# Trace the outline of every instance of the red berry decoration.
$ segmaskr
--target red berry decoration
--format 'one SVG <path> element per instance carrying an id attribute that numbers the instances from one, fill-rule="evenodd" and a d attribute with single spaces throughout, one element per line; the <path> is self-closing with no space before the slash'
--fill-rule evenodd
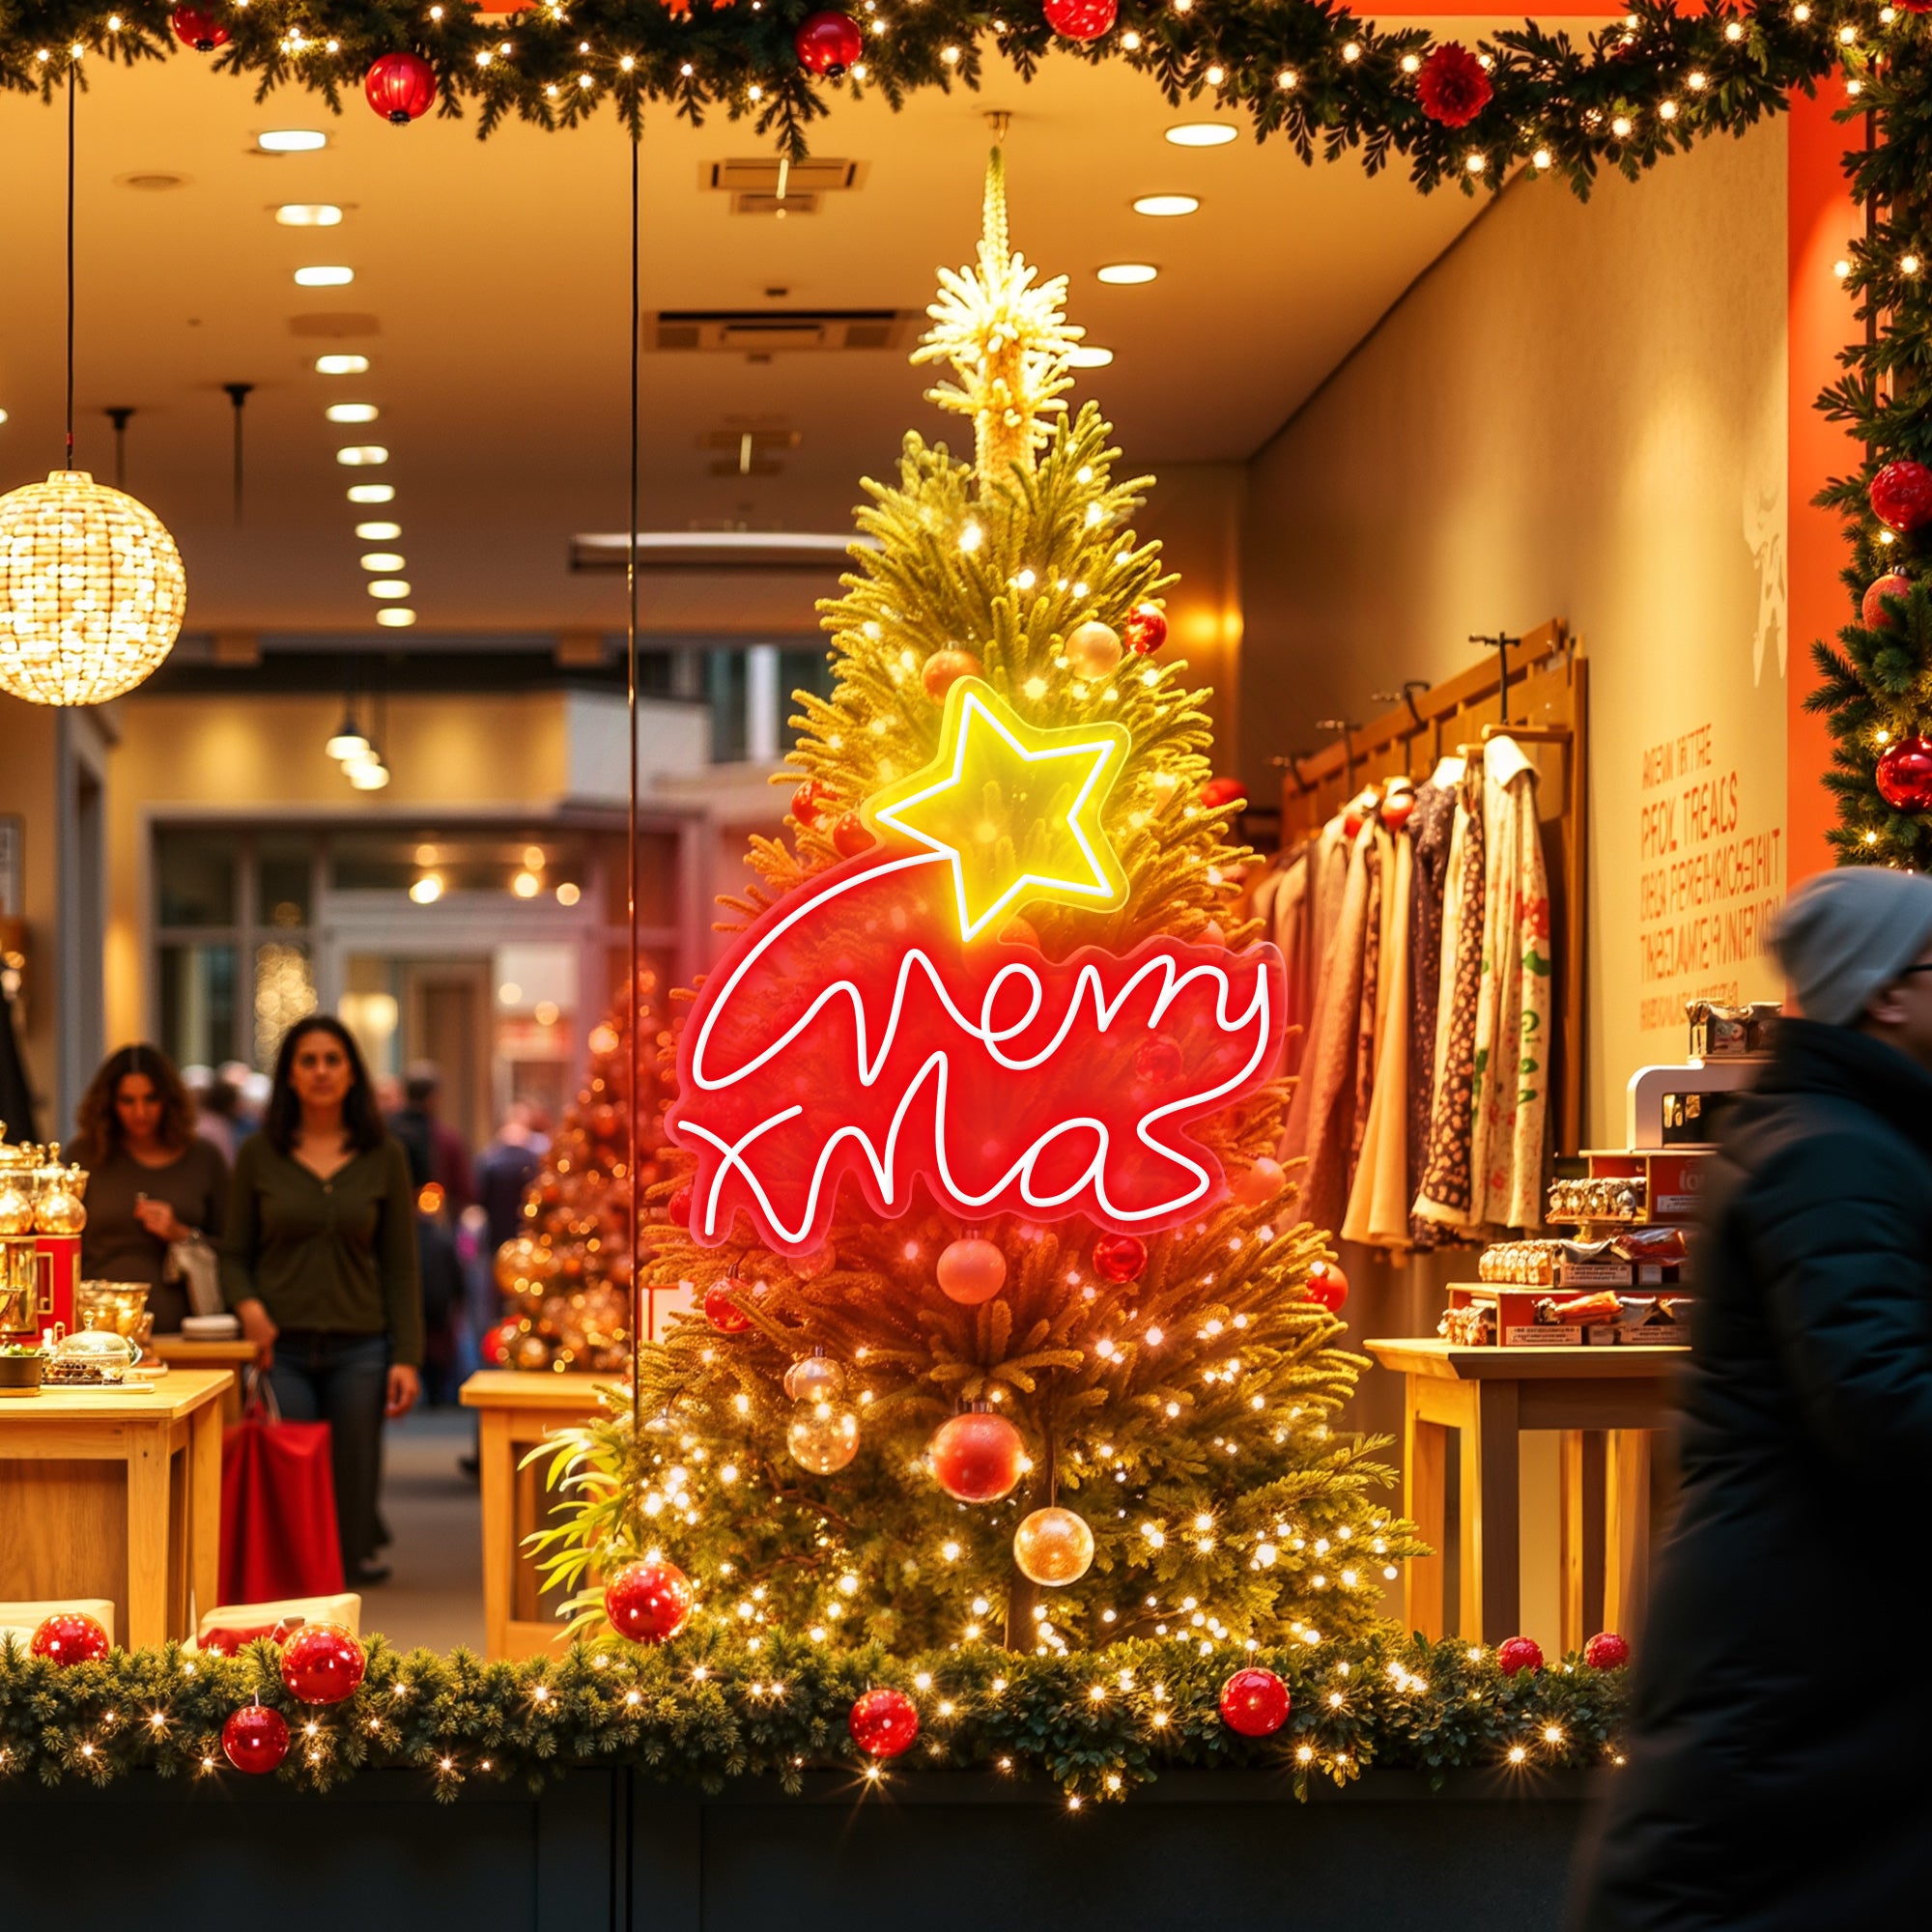
<path id="1" fill-rule="evenodd" d="M 1896 811 L 1915 812 L 1932 811 L 1932 741 L 1922 735 L 1913 735 L 1890 747 L 1878 760 L 1874 779 L 1882 799 Z"/>
<path id="2" fill-rule="evenodd" d="M 107 1657 L 112 1644 L 101 1622 L 85 1612 L 66 1611 L 50 1614 L 36 1627 L 30 1642 L 31 1654 L 64 1668 Z"/>
<path id="3" fill-rule="evenodd" d="M 1082 43 L 1090 43 L 1102 37 L 1112 29 L 1118 16 L 1118 0 L 1044 0 L 1042 11 L 1047 22 L 1062 36 Z"/>
<path id="4" fill-rule="evenodd" d="M 927 1444 L 926 1460 L 939 1486 L 955 1500 L 976 1504 L 997 1501 L 1011 1492 L 1023 1473 L 1024 1446 L 1017 1430 L 1003 1417 L 977 1409 L 952 1416 L 940 1426 Z"/>
<path id="5" fill-rule="evenodd" d="M 1463 128 L 1475 119 L 1492 98 L 1492 85 L 1478 57 L 1453 41 L 1436 47 L 1423 60 L 1417 81 L 1417 94 L 1425 115 L 1447 128 Z"/>
<path id="6" fill-rule="evenodd" d="M 1586 1665 L 1594 1669 L 1610 1669 L 1623 1667 L 1631 1662 L 1632 1648 L 1627 1639 L 1618 1634 L 1604 1632 L 1593 1635 L 1584 1646 L 1583 1659 Z M 1932 0 L 1927 0 L 1928 6 L 1932 6 Z"/>
<path id="7" fill-rule="evenodd" d="M 874 1688 L 862 1694 L 853 1704 L 848 1719 L 849 1732 L 860 1750 L 874 1758 L 893 1758 L 902 1753 L 914 1743 L 920 1728 L 919 1713 L 912 1700 L 896 1688 Z"/>
<path id="8" fill-rule="evenodd" d="M 813 826 L 819 818 L 823 802 L 829 794 L 826 786 L 819 780 L 807 780 L 795 788 L 790 807 L 792 816 L 803 826 Z"/>
<path id="9" fill-rule="evenodd" d="M 1861 605 L 1861 617 L 1865 627 L 1875 629 L 1890 629 L 1895 620 L 1885 608 L 1884 601 L 1887 597 L 1903 601 L 1911 589 L 1910 580 L 1898 573 L 1892 572 L 1879 577 L 1864 591 Z M 1927 0 L 1928 7 L 1932 7 L 1932 0 Z"/>
<path id="10" fill-rule="evenodd" d="M 1162 649 L 1168 635 L 1168 622 L 1161 606 L 1151 602 L 1143 602 L 1132 609 L 1122 625 L 1122 638 L 1129 650 L 1138 655 L 1151 655 Z"/>
<path id="11" fill-rule="evenodd" d="M 1110 1283 L 1122 1284 L 1138 1277 L 1146 1265 L 1149 1252 L 1144 1241 L 1132 1235 L 1118 1234 L 1104 1236 L 1095 1242 L 1092 1256 L 1094 1271 Z"/>
<path id="12" fill-rule="evenodd" d="M 604 1593 L 605 1611 L 614 1631 L 634 1642 L 657 1644 L 678 1635 L 688 1620 L 694 1605 L 694 1593 L 687 1576 L 672 1563 L 639 1561 L 622 1566 L 607 1582 Z"/>
<path id="13" fill-rule="evenodd" d="M 833 831 L 833 843 L 841 856 L 851 858 L 859 856 L 871 848 L 877 841 L 857 811 L 846 811 L 836 821 Z"/>
<path id="14" fill-rule="evenodd" d="M 175 8 L 170 14 L 170 23 L 178 39 L 198 52 L 209 53 L 228 43 L 231 37 L 228 27 L 212 10 L 189 6 Z"/>
<path id="15" fill-rule="evenodd" d="M 1291 1700 L 1287 1686 L 1274 1672 L 1258 1666 L 1236 1671 L 1223 1685 L 1219 1697 L 1219 1710 L 1224 1722 L 1238 1734 L 1250 1738 L 1267 1737 L 1280 1729 L 1290 1716 Z"/>
<path id="16" fill-rule="evenodd" d="M 1506 1640 L 1496 1648 L 1496 1663 L 1505 1676 L 1513 1676 L 1523 1670 L 1540 1671 L 1544 1664 L 1544 1656 L 1537 1642 L 1528 1636 L 1517 1635 Z"/>
<path id="17" fill-rule="evenodd" d="M 673 1224 L 686 1228 L 690 1227 L 695 1206 L 695 1190 L 688 1182 L 674 1190 L 667 1202 L 667 1216 Z"/>
<path id="18" fill-rule="evenodd" d="M 1332 1314 L 1338 1312 L 1347 1299 L 1350 1287 L 1346 1273 L 1334 1263 L 1319 1260 L 1310 1265 L 1306 1286 L 1306 1296 Z"/>
<path id="19" fill-rule="evenodd" d="M 367 71 L 364 82 L 365 95 L 372 109 L 395 126 L 407 125 L 426 113 L 435 102 L 437 92 L 437 74 L 431 63 L 413 51 L 398 50 L 379 57 Z"/>
<path id="20" fill-rule="evenodd" d="M 746 1293 L 747 1284 L 737 1277 L 728 1277 L 722 1281 L 711 1284 L 705 1291 L 702 1307 L 705 1318 L 711 1326 L 720 1333 L 732 1334 L 744 1332 L 752 1326 L 750 1319 L 732 1297 Z"/>
<path id="21" fill-rule="evenodd" d="M 836 80 L 843 75 L 864 54 L 864 36 L 858 24 L 842 13 L 824 11 L 808 15 L 794 34 L 794 47 L 801 64 L 814 73 Z"/>
<path id="22" fill-rule="evenodd" d="M 297 1631 L 282 1650 L 280 1672 L 285 1689 L 299 1701 L 314 1705 L 336 1704 L 352 1696 L 362 1682 L 367 1661 L 362 1646 L 349 1631 L 335 1624 L 316 1623 Z"/>
<path id="23" fill-rule="evenodd" d="M 1242 781 L 1230 777 L 1220 777 L 1208 781 L 1203 787 L 1200 795 L 1202 807 L 1210 810 L 1233 805 L 1246 806 L 1248 789 Z"/>
<path id="24" fill-rule="evenodd" d="M 1893 531 L 1910 532 L 1932 521 L 1932 470 L 1916 461 L 1904 460 L 1888 463 L 1874 475 L 1867 496 L 1874 515 Z"/>
<path id="25" fill-rule="evenodd" d="M 223 1751 L 234 1768 L 248 1775 L 263 1776 L 273 1773 L 285 1759 L 291 1739 L 287 1722 L 277 1711 L 261 1705 L 248 1705 L 234 1711 L 222 1725 L 221 1740 Z"/>

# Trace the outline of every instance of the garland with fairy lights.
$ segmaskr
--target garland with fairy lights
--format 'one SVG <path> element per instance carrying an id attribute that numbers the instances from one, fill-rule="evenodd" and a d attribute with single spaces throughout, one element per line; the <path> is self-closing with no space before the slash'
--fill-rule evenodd
<path id="1" fill-rule="evenodd" d="M 578 126 L 610 105 L 635 132 L 652 102 L 696 123 L 718 110 L 804 156 L 807 131 L 839 94 L 877 89 L 896 107 L 918 89 L 979 88 L 1002 57 L 1024 81 L 1049 52 L 1122 61 L 1151 76 L 1171 103 L 1187 99 L 1248 114 L 1259 138 L 1285 138 L 1305 160 L 1357 151 L 1372 172 L 1401 156 L 1418 185 L 1498 186 L 1520 163 L 1561 174 L 1581 193 L 1602 168 L 1633 176 L 1709 132 L 1739 133 L 1902 24 L 1892 11 L 1830 0 L 1775 0 L 1686 17 L 1667 0 L 1640 0 L 1622 22 L 1578 41 L 1529 22 L 1464 48 L 1412 27 L 1390 31 L 1319 0 L 1017 0 L 988 7 L 964 0 L 851 0 L 842 14 L 803 0 L 546 0 L 509 15 L 487 15 L 466 0 L 200 0 L 172 8 L 163 0 L 41 0 L 21 11 L 0 6 L 0 85 L 47 93 L 90 59 L 203 58 L 256 79 L 259 98 L 290 85 L 317 93 L 335 110 L 357 92 L 393 121 L 474 108 L 481 135 L 513 117 L 552 129 Z"/>
<path id="2" fill-rule="evenodd" d="M 1100 1653 L 1022 1657 L 979 1645 L 899 1660 L 876 1648 L 838 1650 L 780 1630 L 748 1639 L 719 1623 L 698 1622 L 674 1644 L 575 1647 L 559 1658 L 487 1663 L 467 1653 L 398 1652 L 372 1637 L 358 1688 L 341 1702 L 305 1704 L 286 1690 L 274 1644 L 258 1639 L 233 1658 L 154 1648 L 61 1666 L 10 1641 L 0 1649 L 0 1780 L 105 1784 L 137 1773 L 235 1787 L 267 1762 L 223 1750 L 223 1729 L 238 1712 L 272 1712 L 286 1730 L 272 1776 L 286 1786 L 321 1793 L 369 1770 L 415 1769 L 440 1800 L 474 1786 L 540 1785 L 575 1766 L 628 1767 L 660 1780 L 716 1792 L 728 1781 L 772 1776 L 793 1792 L 810 1772 L 849 1773 L 857 1789 L 903 1770 L 984 1772 L 1052 1779 L 1070 1805 L 1121 1797 L 1170 1769 L 1230 1767 L 1287 1774 L 1301 1798 L 1317 1777 L 1347 1784 L 1369 1767 L 1407 1767 L 1435 1777 L 1459 1769 L 1591 1767 L 1622 1762 L 1616 1741 L 1628 1671 L 1573 1658 L 1541 1668 L 1500 1650 L 1415 1638 L 1258 1650 L 1236 1661 L 1279 1675 L 1289 1713 L 1267 1736 L 1243 1736 L 1223 1709 L 1231 1665 L 1226 1649 L 1178 1640 L 1119 1643 Z"/>

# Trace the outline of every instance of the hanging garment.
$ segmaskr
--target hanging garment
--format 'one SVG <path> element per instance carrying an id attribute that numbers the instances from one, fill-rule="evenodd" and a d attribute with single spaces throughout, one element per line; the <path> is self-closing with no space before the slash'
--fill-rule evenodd
<path id="1" fill-rule="evenodd" d="M 1407 1165 L 1410 1175 L 1419 1179 L 1426 1162 L 1434 1088 L 1446 879 L 1458 792 L 1465 762 L 1458 756 L 1441 759 L 1431 779 L 1416 789 L 1414 807 L 1406 827 L 1412 857 L 1409 907 L 1408 960 L 1409 979 Z"/>
<path id="2" fill-rule="evenodd" d="M 1412 1184 L 1407 1144 L 1410 1034 L 1412 1012 L 1410 946 L 1412 872 L 1411 819 L 1388 838 L 1377 993 L 1376 1051 L 1372 1092 L 1342 1233 L 1344 1238 L 1378 1247 L 1398 1248 L 1407 1246 Z"/>
<path id="3" fill-rule="evenodd" d="M 1483 781 L 1480 767 L 1471 762 L 1459 785 L 1447 871 L 1428 1151 L 1413 1212 L 1421 1221 L 1463 1232 L 1469 1231 L 1471 1144 L 1478 998 L 1481 979 L 1486 884 L 1484 842 Z"/>
<path id="4" fill-rule="evenodd" d="M 1392 866 L 1391 838 L 1377 816 L 1372 816 L 1365 827 L 1367 886 L 1367 900 L 1364 913 L 1362 977 L 1356 1017 L 1351 1129 L 1345 1187 L 1351 1187 L 1370 1111 L 1374 1083 L 1378 1010 L 1382 997 L 1382 965 L 1384 954 L 1386 890 Z"/>
<path id="5" fill-rule="evenodd" d="M 1516 741 L 1498 734 L 1485 747 L 1484 813 L 1486 863 L 1485 935 L 1474 1065 L 1469 1221 L 1473 1226 L 1535 1227 L 1543 1221 L 1551 974 L 1549 903 L 1537 810 L 1537 770 Z"/>
<path id="6" fill-rule="evenodd" d="M 1267 936 L 1282 953 L 1285 971 L 1285 1039 L 1283 1071 L 1292 1074 L 1298 1070 L 1315 996 L 1310 962 L 1312 913 L 1310 891 L 1314 840 L 1308 838 L 1290 850 L 1256 890 L 1253 902 L 1255 917 L 1264 920 Z"/>

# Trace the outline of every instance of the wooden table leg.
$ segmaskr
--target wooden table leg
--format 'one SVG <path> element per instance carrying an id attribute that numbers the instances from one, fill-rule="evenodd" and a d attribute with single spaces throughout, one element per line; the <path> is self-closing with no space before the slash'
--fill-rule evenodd
<path id="1" fill-rule="evenodd" d="M 192 1415 L 189 1462 L 189 1581 L 193 1597 L 187 1635 L 199 1629 L 199 1619 L 219 1605 L 219 1574 L 222 1448 L 226 1397 L 221 1404 L 205 1403 Z"/>
<path id="2" fill-rule="evenodd" d="M 1605 1541 L 1605 1435 L 1600 1430 L 1566 1430 L 1561 1434 L 1562 1457 L 1561 1517 L 1559 1533 L 1562 1584 L 1561 1646 L 1566 1653 L 1580 1648 L 1589 1635 L 1602 1627 Z"/>
<path id="3" fill-rule="evenodd" d="M 1494 1643 L 1518 1633 L 1520 1616 L 1520 1543 L 1519 1387 L 1514 1380 L 1489 1379 L 1467 1385 L 1472 1395 L 1472 1423 L 1463 1434 L 1460 1492 L 1462 1496 L 1460 1634 L 1472 1641 Z"/>
<path id="4" fill-rule="evenodd" d="M 163 1644 L 168 1639 L 168 1561 L 170 1550 L 170 1431 L 166 1422 L 125 1424 L 127 1486 L 128 1627 L 122 1641 L 128 1649 Z"/>
<path id="5" fill-rule="evenodd" d="M 509 1415 L 501 1409 L 479 1409 L 479 1443 L 483 1589 L 487 1659 L 507 1659 L 512 1589 L 517 1556 L 514 1536 L 515 1446 L 511 1440 Z"/>
<path id="6" fill-rule="evenodd" d="M 1651 1435 L 1648 1431 L 1621 1430 L 1610 1433 L 1607 1482 L 1606 1543 L 1607 1558 L 1602 1627 L 1630 1636 L 1637 1633 L 1647 1593 L 1650 1547 Z"/>
<path id="7" fill-rule="evenodd" d="M 1445 1634 L 1444 1568 L 1443 1549 L 1446 1533 L 1446 1432 L 1440 1425 L 1422 1419 L 1417 1412 L 1416 1377 L 1405 1377 L 1404 1482 L 1404 1514 L 1416 1524 L 1418 1535 L 1434 1553 L 1413 1559 L 1406 1566 L 1404 1589 L 1405 1629 L 1435 1639 Z"/>

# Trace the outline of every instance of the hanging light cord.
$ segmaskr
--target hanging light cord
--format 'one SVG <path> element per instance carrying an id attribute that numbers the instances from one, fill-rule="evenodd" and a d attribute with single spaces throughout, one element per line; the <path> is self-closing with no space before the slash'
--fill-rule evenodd
<path id="1" fill-rule="evenodd" d="M 77 59 L 70 58 L 68 84 L 66 242 L 66 337 L 65 469 L 73 470 L 74 418 L 74 307 L 75 303 L 74 248 L 74 216 L 76 155 L 75 135 L 76 128 Z"/>
<path id="2" fill-rule="evenodd" d="M 639 807 L 638 598 L 638 532 L 639 486 L 640 291 L 640 127 L 630 135 L 629 520 L 627 524 L 627 713 L 629 745 L 627 836 L 630 1084 L 628 1166 L 633 1280 L 632 1415 L 634 1441 L 641 1432 L 640 1360 L 650 1300 L 644 1288 L 639 1128 L 643 1062 L 639 877 Z"/>

